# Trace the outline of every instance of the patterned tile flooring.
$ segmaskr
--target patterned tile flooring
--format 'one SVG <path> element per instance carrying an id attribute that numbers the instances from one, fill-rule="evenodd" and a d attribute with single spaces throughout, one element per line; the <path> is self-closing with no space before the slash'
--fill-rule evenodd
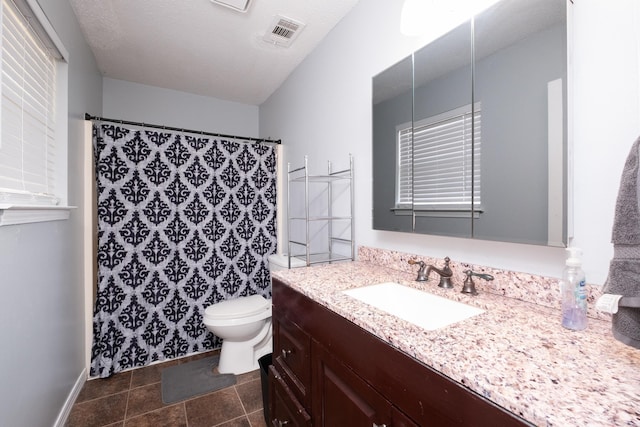
<path id="1" fill-rule="evenodd" d="M 106 379 L 95 379 L 86 382 L 71 411 L 66 427 L 233 427 L 267 427 L 264 418 L 260 374 L 259 370 L 237 376 L 236 385 L 169 405 L 163 404 L 161 393 L 161 370 L 165 367 L 187 362 L 216 354 L 214 351 L 116 374 Z"/>

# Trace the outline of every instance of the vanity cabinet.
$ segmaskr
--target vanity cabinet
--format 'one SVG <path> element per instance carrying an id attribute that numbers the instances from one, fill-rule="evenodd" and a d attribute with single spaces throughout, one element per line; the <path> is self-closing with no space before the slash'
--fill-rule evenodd
<path id="1" fill-rule="evenodd" d="M 274 345 L 273 364 L 270 370 L 270 404 L 271 426 L 369 426 L 404 427 L 427 426 L 518 426 L 531 425 L 523 419 L 507 411 L 388 344 L 372 334 L 274 278 L 272 288 Z"/>

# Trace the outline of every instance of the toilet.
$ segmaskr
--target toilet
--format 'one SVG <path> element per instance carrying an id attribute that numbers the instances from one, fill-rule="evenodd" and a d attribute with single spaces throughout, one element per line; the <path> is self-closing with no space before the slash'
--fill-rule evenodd
<path id="1" fill-rule="evenodd" d="M 223 340 L 218 367 L 219 373 L 226 373 L 241 374 L 258 369 L 258 359 L 272 351 L 271 308 L 271 301 L 260 295 L 254 295 L 223 301 L 206 308 L 203 321 L 208 330 Z"/>
<path id="2" fill-rule="evenodd" d="M 237 375 L 259 369 L 258 358 L 272 352 L 271 300 L 259 295 L 252 295 L 216 303 L 206 308 L 203 319 L 204 324 L 210 332 L 222 339 L 222 344 L 218 368 L 219 373 L 232 373 Z M 272 255 L 268 258 L 270 271 L 279 269 L 288 268 L 288 257 L 281 255 Z M 299 267 L 305 265 L 304 261 L 292 259 L 292 267 Z"/>

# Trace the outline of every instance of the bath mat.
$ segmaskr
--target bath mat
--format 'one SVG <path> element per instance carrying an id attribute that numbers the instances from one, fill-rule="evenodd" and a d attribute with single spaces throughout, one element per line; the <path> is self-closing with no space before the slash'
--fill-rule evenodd
<path id="1" fill-rule="evenodd" d="M 214 373 L 213 368 L 218 365 L 219 356 L 217 355 L 169 367 L 162 370 L 161 375 L 161 383 L 162 399 L 164 404 L 170 404 L 202 394 L 218 390 L 236 384 L 236 376 L 233 374 L 222 374 Z"/>

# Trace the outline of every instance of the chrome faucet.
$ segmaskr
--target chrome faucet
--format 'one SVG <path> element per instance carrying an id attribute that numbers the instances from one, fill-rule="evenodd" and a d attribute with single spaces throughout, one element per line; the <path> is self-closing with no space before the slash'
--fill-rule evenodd
<path id="1" fill-rule="evenodd" d="M 422 282 L 423 281 L 427 281 L 431 271 L 435 271 L 440 277 L 440 281 L 438 286 L 444 288 L 453 288 L 451 280 L 453 273 L 449 266 L 450 258 L 445 256 L 445 264 L 443 268 L 439 269 L 434 266 L 425 264 L 424 261 L 418 261 L 411 259 L 407 261 L 411 266 L 416 264 L 420 266 L 417 275 L 416 281 Z"/>
<path id="2" fill-rule="evenodd" d="M 465 293 L 473 295 L 477 295 L 478 293 L 475 287 L 472 275 L 488 281 L 494 280 L 493 276 L 489 274 L 472 272 L 472 270 L 467 270 L 463 272 L 467 275 L 462 288 L 461 293 Z"/>

